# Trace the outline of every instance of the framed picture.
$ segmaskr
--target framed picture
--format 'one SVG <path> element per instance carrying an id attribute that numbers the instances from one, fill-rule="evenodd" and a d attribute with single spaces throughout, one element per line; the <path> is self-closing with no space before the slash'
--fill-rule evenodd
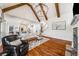
<path id="1" fill-rule="evenodd" d="M 52 30 L 65 30 L 66 28 L 66 22 L 64 21 L 55 21 L 57 22 L 53 22 L 52 25 Z"/>

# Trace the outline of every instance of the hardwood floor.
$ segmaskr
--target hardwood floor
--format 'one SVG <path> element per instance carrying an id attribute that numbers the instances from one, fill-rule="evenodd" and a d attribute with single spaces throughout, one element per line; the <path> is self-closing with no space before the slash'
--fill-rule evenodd
<path id="1" fill-rule="evenodd" d="M 66 45 L 66 44 L 70 44 L 70 41 L 61 40 L 53 38 L 43 36 L 46 38 L 50 39 L 50 40 L 44 43 L 39 46 L 38 46 L 33 49 L 29 51 L 27 55 L 30 56 L 64 56 L 65 55 Z"/>
<path id="2" fill-rule="evenodd" d="M 42 37 L 49 39 L 48 41 L 36 47 L 31 50 L 29 50 L 27 55 L 30 56 L 64 56 L 65 55 L 66 45 L 66 44 L 71 45 L 71 42 L 69 41 L 58 39 L 45 36 Z M 2 49 L 2 45 L 0 48 L 0 53 Z M 35 38 L 34 37 L 34 39 L 35 39 Z"/>

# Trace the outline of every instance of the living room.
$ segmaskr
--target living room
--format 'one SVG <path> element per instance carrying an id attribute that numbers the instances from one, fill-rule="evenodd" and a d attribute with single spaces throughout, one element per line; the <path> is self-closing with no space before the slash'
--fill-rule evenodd
<path id="1" fill-rule="evenodd" d="M 78 28 L 77 29 L 77 31 L 76 29 L 77 33 L 76 34 L 77 38 L 72 38 L 74 37 L 73 28 L 77 27 L 78 27 L 79 23 L 78 22 L 77 20 L 74 26 L 73 23 L 74 23 L 73 20 L 73 3 L 0 3 L 0 16 L 1 14 L 0 19 L 0 46 L 4 48 L 3 49 L 2 48 L 3 52 L 1 52 L 1 55 L 21 56 L 20 54 L 24 52 L 25 53 L 21 55 L 30 56 L 71 56 L 76 55 L 77 57 L 78 53 L 78 30 L 77 32 Z M 3 47 L 3 46 L 4 44 L 5 46 L 5 42 L 3 45 L 3 39 L 4 40 L 7 42 L 5 39 L 5 37 L 8 41 L 9 40 L 14 42 L 8 42 L 11 46 L 11 48 L 5 48 L 6 46 Z M 45 49 L 43 48 L 47 48 L 49 49 L 50 47 L 50 50 L 47 50 L 44 52 Z M 74 39 L 76 39 L 76 43 L 74 46 Z M 22 48 L 26 49 L 21 52 L 19 51 L 22 50 Z M 19 47 L 18 47 L 13 45 L 19 45 L 19 46 Z M 74 50 L 76 47 L 76 51 Z M 18 41 L 21 40 L 22 42 Z M 7 37 L 11 36 L 10 37 L 10 38 Z M 20 45 L 22 45 L 21 48 Z M 75 48 L 73 47 L 76 46 Z M 71 24 L 72 22 L 72 26 Z M 52 50 L 52 54 L 51 52 Z M 20 40 L 17 40 L 18 39 Z M 15 47 L 12 47 L 13 46 Z M 52 48 L 53 47 L 55 48 Z M 56 49 L 58 50 L 55 50 Z"/>

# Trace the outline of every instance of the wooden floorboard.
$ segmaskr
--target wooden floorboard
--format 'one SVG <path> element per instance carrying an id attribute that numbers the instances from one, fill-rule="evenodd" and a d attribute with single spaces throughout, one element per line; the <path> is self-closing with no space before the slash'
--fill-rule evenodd
<path id="1" fill-rule="evenodd" d="M 71 42 L 69 41 L 58 39 L 45 36 L 42 37 L 49 39 L 48 41 L 36 47 L 29 51 L 28 50 L 28 54 L 25 55 L 32 56 L 64 56 L 65 55 L 66 45 L 67 44 L 71 44 Z M 0 48 L 0 53 L 2 49 L 2 45 Z"/>
<path id="2" fill-rule="evenodd" d="M 72 45 L 72 42 L 67 40 L 68 39 L 65 40 L 57 38 L 54 38 L 44 35 L 42 37 L 50 39 L 54 39 L 53 40 L 58 42 L 55 43 L 58 43 L 59 42 L 60 44 L 60 41 L 69 45 Z"/>
<path id="3" fill-rule="evenodd" d="M 65 55 L 66 45 L 67 44 L 69 44 L 69 41 L 63 40 L 59 40 L 58 38 L 58 40 L 54 38 L 48 38 L 51 39 L 46 42 L 36 47 L 29 51 L 27 55 L 30 56 L 64 56 Z"/>

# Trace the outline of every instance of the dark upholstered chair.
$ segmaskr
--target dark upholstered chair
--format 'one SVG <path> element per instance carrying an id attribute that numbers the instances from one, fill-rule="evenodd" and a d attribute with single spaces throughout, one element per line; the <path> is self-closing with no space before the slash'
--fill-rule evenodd
<path id="1" fill-rule="evenodd" d="M 19 37 L 16 35 L 8 35 L 10 36 L 6 36 L 2 38 L 3 50 L 7 50 L 8 51 L 8 55 L 13 56 L 18 55 L 16 56 L 21 56 L 25 55 L 28 51 L 29 46 L 28 41 L 26 42 L 23 41 L 17 38 Z M 10 43 L 14 41 L 15 44 L 15 42 L 18 43 L 18 42 L 15 41 L 19 40 L 20 40 L 21 43 L 17 45 L 13 44 L 13 45 Z"/>

